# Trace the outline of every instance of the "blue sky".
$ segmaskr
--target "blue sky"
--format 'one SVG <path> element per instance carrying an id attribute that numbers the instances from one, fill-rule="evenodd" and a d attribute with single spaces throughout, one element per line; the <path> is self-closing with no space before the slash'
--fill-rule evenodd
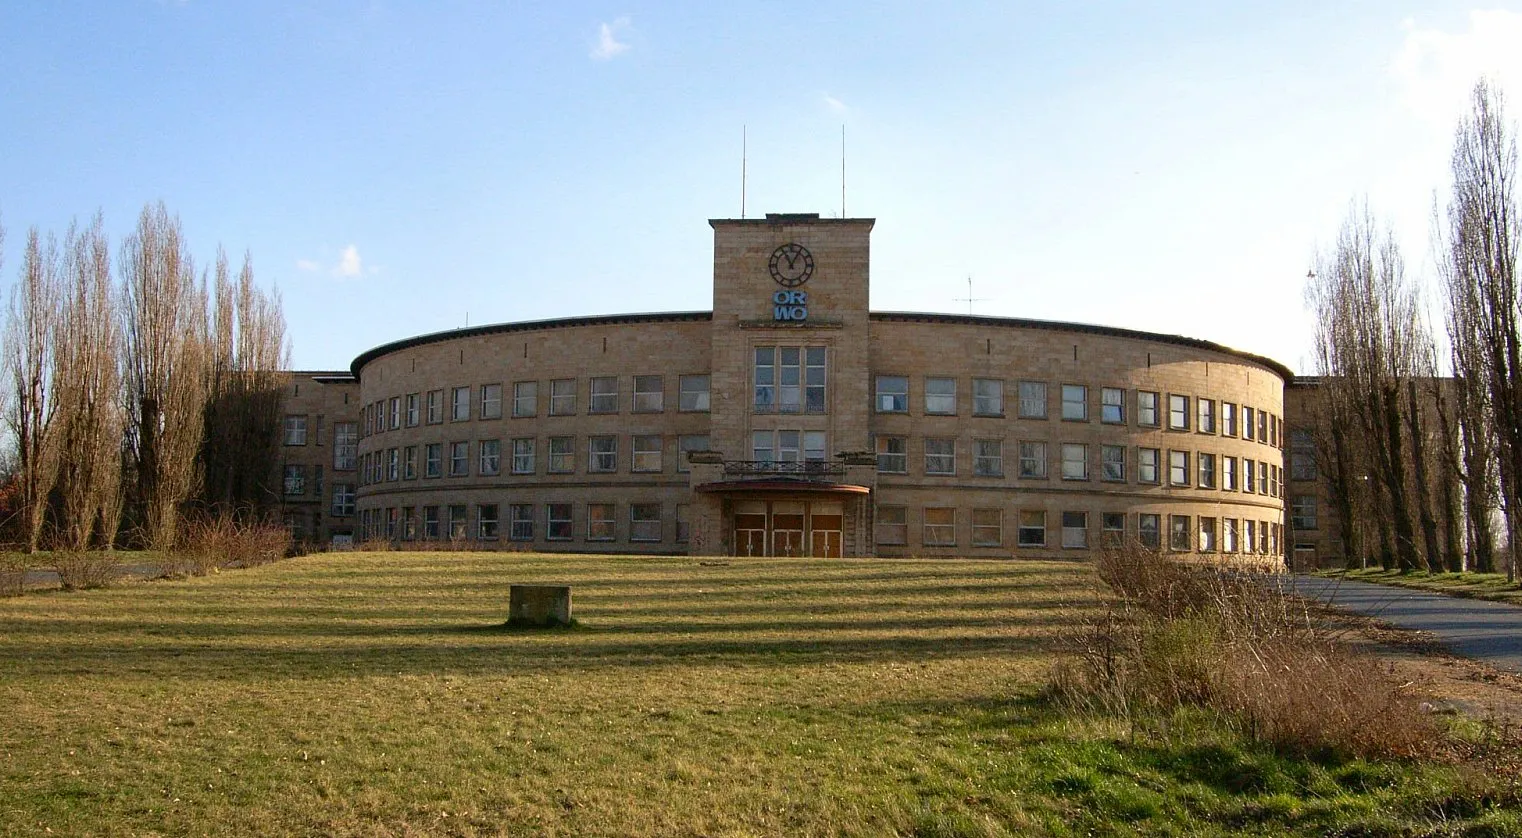
<path id="1" fill-rule="evenodd" d="M 881 310 L 965 311 L 969 275 L 977 313 L 1081 321 L 1202 337 L 1263 354 L 1308 371 L 1310 328 L 1300 289 L 1317 245 L 1331 241 L 1351 202 L 1364 196 L 1401 234 L 1412 273 L 1429 278 L 1428 218 L 1444 182 L 1453 123 L 1477 74 L 1490 72 L 1522 107 L 1522 5 L 1406 2 L 980 4 L 323 2 L 0 2 L 0 216 L 8 230 L 3 285 L 12 284 L 26 227 L 56 230 L 101 209 L 115 238 L 127 233 L 144 202 L 162 199 L 180 216 L 199 258 L 251 250 L 260 282 L 281 290 L 298 368 L 341 368 L 375 344 L 466 324 L 628 311 L 707 309 L 711 303 L 711 234 L 706 219 L 739 215 L 741 125 L 749 142 L 748 212 L 840 212 L 840 126 L 848 142 L 848 215 L 875 217 L 872 307 Z"/>

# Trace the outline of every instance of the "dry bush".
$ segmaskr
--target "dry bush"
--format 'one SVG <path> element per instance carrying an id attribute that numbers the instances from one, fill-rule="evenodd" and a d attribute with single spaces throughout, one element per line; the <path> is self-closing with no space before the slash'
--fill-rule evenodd
<path id="1" fill-rule="evenodd" d="M 176 547 L 167 557 L 164 570 L 167 575 L 202 575 L 221 568 L 252 567 L 284 558 L 292 549 L 290 534 L 284 527 L 267 523 L 240 523 L 227 514 L 213 518 L 200 519 L 186 524 Z"/>
<path id="2" fill-rule="evenodd" d="M 120 566 L 116 555 L 108 551 L 55 551 L 52 556 L 56 570 L 59 574 L 62 587 L 66 590 L 80 590 L 104 587 L 116 579 Z"/>
<path id="3" fill-rule="evenodd" d="M 18 596 L 23 594 L 25 575 L 29 567 L 28 555 L 18 552 L 0 553 L 0 597 L 9 596 Z"/>
<path id="4" fill-rule="evenodd" d="M 392 541 L 382 538 L 370 538 L 354 543 L 351 549 L 355 551 L 364 552 L 389 552 L 396 549 L 396 545 Z"/>
<path id="5" fill-rule="evenodd" d="M 1429 715 L 1421 710 L 1419 698 L 1404 691 L 1371 657 L 1355 653 L 1317 625 L 1308 609 L 1267 575 L 1177 563 L 1164 554 L 1132 546 L 1107 553 L 1099 558 L 1099 575 L 1117 595 L 1112 607 L 1084 630 L 1073 653 L 1056 669 L 1051 686 L 1061 702 L 1081 711 L 1121 716 L 1136 722 L 1162 717 L 1182 707 L 1202 707 L 1232 720 L 1247 736 L 1287 753 L 1371 757 L 1414 756 L 1436 752 L 1445 739 Z"/>

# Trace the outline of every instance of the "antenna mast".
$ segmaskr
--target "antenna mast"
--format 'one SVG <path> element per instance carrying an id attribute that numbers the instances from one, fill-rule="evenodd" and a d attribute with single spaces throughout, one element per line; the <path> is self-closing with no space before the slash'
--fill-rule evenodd
<path id="1" fill-rule="evenodd" d="M 842 203 L 841 216 L 843 219 L 847 217 L 846 212 L 846 152 L 845 125 L 842 123 L 841 136 L 841 197 Z"/>
<path id="2" fill-rule="evenodd" d="M 968 297 L 964 298 L 955 298 L 956 301 L 963 301 L 968 302 L 968 312 L 970 316 L 973 315 L 973 302 L 986 301 L 988 298 L 977 298 L 973 297 L 972 284 L 972 277 L 969 275 L 967 279 L 968 291 Z"/>
<path id="3" fill-rule="evenodd" d="M 746 214 L 746 188 L 747 166 L 747 141 L 746 126 L 742 123 L 742 179 L 741 202 L 741 209 L 740 218 L 743 220 Z"/>

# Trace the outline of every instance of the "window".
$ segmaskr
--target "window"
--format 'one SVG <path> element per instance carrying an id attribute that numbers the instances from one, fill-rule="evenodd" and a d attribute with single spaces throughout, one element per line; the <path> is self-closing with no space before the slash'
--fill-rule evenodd
<path id="1" fill-rule="evenodd" d="M 1169 515 L 1169 549 L 1176 552 L 1184 552 L 1191 550 L 1190 517 L 1186 515 Z"/>
<path id="2" fill-rule="evenodd" d="M 1255 462 L 1247 458 L 1242 458 L 1242 492 L 1251 494 L 1256 493 L 1255 466 Z"/>
<path id="3" fill-rule="evenodd" d="M 1043 419 L 1047 418 L 1047 386 L 1045 382 L 1023 381 L 1018 383 L 1019 406 L 1018 417 L 1023 418 Z"/>
<path id="4" fill-rule="evenodd" d="M 438 506 L 427 506 L 423 508 L 423 537 L 428 540 L 436 540 L 440 538 L 440 518 Z"/>
<path id="5" fill-rule="evenodd" d="M 456 504 L 448 506 L 449 522 L 449 539 L 454 540 L 463 540 L 467 534 L 467 507 L 463 504 Z"/>
<path id="6" fill-rule="evenodd" d="M 1169 457 L 1170 468 L 1169 479 L 1170 485 L 1177 486 L 1190 486 L 1189 461 L 1189 452 L 1169 450 Z"/>
<path id="7" fill-rule="evenodd" d="M 1295 427 L 1289 431 L 1290 453 L 1290 479 L 1294 481 L 1317 480 L 1318 474 L 1315 459 L 1316 446 L 1311 431 Z"/>
<path id="8" fill-rule="evenodd" d="M 662 458 L 663 437 L 659 435 L 634 435 L 631 441 L 632 459 L 631 470 L 635 472 L 660 472 L 663 468 Z"/>
<path id="9" fill-rule="evenodd" d="M 1268 475 L 1268 463 L 1265 461 L 1259 461 L 1257 465 L 1258 473 L 1258 485 L 1259 493 L 1264 494 L 1269 494 L 1270 490 Z"/>
<path id="10" fill-rule="evenodd" d="M 521 381 L 513 383 L 513 390 L 512 417 L 532 417 L 537 415 L 537 405 L 538 381 Z"/>
<path id="11" fill-rule="evenodd" d="M 500 440 L 492 439 L 490 440 L 483 440 L 478 443 L 478 474 L 487 476 L 500 474 L 501 451 Z"/>
<path id="12" fill-rule="evenodd" d="M 686 543 L 690 541 L 690 525 L 689 504 L 675 504 L 676 540 L 677 543 Z"/>
<path id="13" fill-rule="evenodd" d="M 416 446 L 408 446 L 403 449 L 403 478 L 408 480 L 417 479 L 417 458 L 418 450 Z"/>
<path id="14" fill-rule="evenodd" d="M 386 453 L 386 479 L 389 481 L 395 481 L 399 479 L 400 469 L 400 457 L 398 448 L 389 448 Z"/>
<path id="15" fill-rule="evenodd" d="M 1237 413 L 1235 404 L 1223 401 L 1221 404 L 1221 432 L 1223 436 L 1233 437 L 1237 436 Z"/>
<path id="16" fill-rule="evenodd" d="M 550 398 L 549 415 L 554 416 L 574 415 L 576 411 L 577 383 L 576 379 L 559 379 L 550 381 Z"/>
<path id="17" fill-rule="evenodd" d="M 1102 516 L 1101 545 L 1108 547 L 1118 547 L 1123 545 L 1125 536 L 1125 513 L 1105 512 Z"/>
<path id="18" fill-rule="evenodd" d="M 775 462 L 775 434 L 771 431 L 754 431 L 752 435 L 752 460 L 756 462 L 767 463 Z"/>
<path id="19" fill-rule="evenodd" d="M 400 428 L 401 423 L 401 397 L 392 397 L 389 401 L 389 428 L 393 430 Z"/>
<path id="20" fill-rule="evenodd" d="M 307 416 L 301 415 L 287 415 L 284 420 L 284 444 L 290 446 L 303 446 L 307 444 Z"/>
<path id="21" fill-rule="evenodd" d="M 305 466 L 297 464 L 284 466 L 283 479 L 283 493 L 288 496 L 305 494 Z"/>
<path id="22" fill-rule="evenodd" d="M 878 436 L 876 440 L 877 456 L 877 470 L 881 473 L 891 473 L 900 474 L 907 473 L 907 439 L 903 437 L 896 437 Z"/>
<path id="23" fill-rule="evenodd" d="M 1198 548 L 1200 552 L 1215 552 L 1217 548 L 1216 539 L 1216 519 L 1212 517 L 1202 517 L 1198 518 Z"/>
<path id="24" fill-rule="evenodd" d="M 470 419 L 470 403 L 471 389 L 467 387 L 457 387 L 452 389 L 451 406 L 451 421 L 464 421 Z"/>
<path id="25" fill-rule="evenodd" d="M 515 541 L 532 541 L 534 537 L 534 507 L 530 504 L 520 504 L 509 504 L 509 539 Z"/>
<path id="26" fill-rule="evenodd" d="M 825 458 L 826 450 L 826 434 L 822 431 L 805 431 L 803 435 L 804 443 L 804 461 L 822 462 Z"/>
<path id="27" fill-rule="evenodd" d="M 706 375 L 684 375 L 679 377 L 679 397 L 678 410 L 682 412 L 708 412 L 710 408 L 710 377 Z"/>
<path id="28" fill-rule="evenodd" d="M 450 442 L 450 476 L 463 476 L 468 475 L 468 442 Z"/>
<path id="29" fill-rule="evenodd" d="M 1125 390 L 1118 388 L 1107 388 L 1101 389 L 1101 422 L 1111 424 L 1124 424 L 1125 420 L 1124 409 L 1124 402 Z"/>
<path id="30" fill-rule="evenodd" d="M 657 503 L 634 503 L 629 505 L 630 515 L 630 526 L 629 537 L 630 541 L 647 542 L 659 542 L 662 537 L 661 505 Z"/>
<path id="31" fill-rule="evenodd" d="M 1045 513 L 1039 510 L 1023 510 L 1018 513 L 1017 544 L 1021 547 L 1046 547 L 1046 536 Z"/>
<path id="32" fill-rule="evenodd" d="M 511 470 L 514 475 L 530 475 L 536 473 L 537 468 L 536 457 L 536 438 L 514 438 L 512 442 L 512 453 Z"/>
<path id="33" fill-rule="evenodd" d="M 822 461 L 825 456 L 825 431 L 800 431 L 793 428 L 773 431 L 754 431 L 752 437 L 753 459 L 760 462 L 780 462 L 793 463 L 807 461 Z"/>
<path id="34" fill-rule="evenodd" d="M 1238 553 L 1238 520 L 1230 518 L 1226 518 L 1222 520 L 1222 533 L 1221 546 L 1222 552 L 1231 553 Z"/>
<path id="35" fill-rule="evenodd" d="M 908 395 L 908 378 L 901 376 L 888 376 L 878 375 L 876 379 L 876 411 L 882 413 L 907 413 Z"/>
<path id="36" fill-rule="evenodd" d="M 1088 480 L 1087 444 L 1079 444 L 1063 443 L 1061 447 L 1062 462 L 1061 467 L 1062 480 Z"/>
<path id="37" fill-rule="evenodd" d="M 976 547 L 997 547 L 1002 546 L 1002 513 L 1000 509 L 973 509 L 972 514 L 972 545 Z"/>
<path id="38" fill-rule="evenodd" d="M 619 390 L 617 377 L 592 377 L 589 382 L 589 414 L 610 414 L 617 413 L 619 409 Z"/>
<path id="39" fill-rule="evenodd" d="M 1268 430 L 1268 422 L 1269 414 L 1265 411 L 1260 410 L 1258 413 L 1258 428 L 1257 437 L 1260 442 L 1264 444 L 1270 444 L 1271 441 Z"/>
<path id="40" fill-rule="evenodd" d="M 658 375 L 642 375 L 634 377 L 633 412 L 663 412 L 664 406 L 663 377 Z"/>
<path id="41" fill-rule="evenodd" d="M 499 508 L 497 504 L 477 504 L 477 532 L 476 537 L 481 540 L 496 540 L 499 536 Z"/>
<path id="42" fill-rule="evenodd" d="M 394 540 L 398 534 L 398 510 L 395 508 L 387 508 L 385 511 L 385 535 L 387 539 Z"/>
<path id="43" fill-rule="evenodd" d="M 1249 519 L 1244 519 L 1242 530 L 1242 553 L 1257 553 L 1257 532 L 1256 521 Z"/>
<path id="44" fill-rule="evenodd" d="M 1270 464 L 1269 469 L 1269 484 L 1270 488 L 1269 492 L 1270 496 L 1276 497 L 1280 497 L 1281 479 L 1281 472 L 1279 467 Z"/>
<path id="45" fill-rule="evenodd" d="M 973 413 L 977 416 L 1002 416 L 1004 411 L 1003 404 L 1003 381 L 996 379 L 986 379 L 974 378 L 973 383 Z"/>
<path id="46" fill-rule="evenodd" d="M 616 537 L 616 524 L 614 504 L 602 503 L 589 503 L 587 507 L 587 540 L 592 541 L 613 541 Z"/>
<path id="47" fill-rule="evenodd" d="M 927 438 L 924 441 L 925 465 L 925 474 L 930 475 L 950 475 L 955 474 L 955 439 Z"/>
<path id="48" fill-rule="evenodd" d="M 617 470 L 617 458 L 618 441 L 616 436 L 591 436 L 589 440 L 589 457 L 588 472 L 599 473 L 611 473 Z"/>
<path id="49" fill-rule="evenodd" d="M 1101 445 L 1101 479 L 1110 482 L 1124 482 L 1126 478 L 1125 470 L 1126 460 L 1126 447 L 1119 445 Z"/>
<path id="50" fill-rule="evenodd" d="M 432 443 L 424 446 L 424 478 L 436 478 L 441 476 L 442 470 L 442 443 Z"/>
<path id="51" fill-rule="evenodd" d="M 426 409 L 427 423 L 432 424 L 437 424 L 443 421 L 443 390 L 435 390 L 427 393 L 426 398 Z"/>
<path id="52" fill-rule="evenodd" d="M 878 506 L 876 511 L 875 534 L 877 543 L 881 545 L 903 545 L 907 543 L 907 531 L 906 508 L 902 506 Z"/>
<path id="53" fill-rule="evenodd" d="M 926 546 L 956 546 L 956 512 L 955 508 L 931 507 L 924 510 L 922 544 Z"/>
<path id="54" fill-rule="evenodd" d="M 956 413 L 956 382 L 955 378 L 935 377 L 925 378 L 924 413 L 934 415 L 951 415 Z"/>
<path id="55" fill-rule="evenodd" d="M 1185 395 L 1169 394 L 1169 430 L 1189 430 L 1189 397 Z"/>
<path id="56" fill-rule="evenodd" d="M 1002 458 L 1002 441 L 995 439 L 980 439 L 974 441 L 974 475 L 985 477 L 1003 477 Z"/>
<path id="57" fill-rule="evenodd" d="M 333 469 L 338 470 L 354 470 L 357 463 L 358 423 L 350 422 L 336 422 L 334 426 L 334 456 Z"/>
<path id="58" fill-rule="evenodd" d="M 1241 409 L 1241 414 L 1242 434 L 1244 439 L 1252 441 L 1255 437 L 1254 409 L 1244 405 Z"/>
<path id="59" fill-rule="evenodd" d="M 412 393 L 405 396 L 405 423 L 407 427 L 414 427 L 420 424 L 420 394 L 416 393 Z"/>
<path id="60" fill-rule="evenodd" d="M 1223 456 L 1221 459 L 1221 488 L 1224 490 L 1233 491 L 1237 491 L 1237 461 L 1235 457 Z"/>
<path id="61" fill-rule="evenodd" d="M 1318 529 L 1317 500 L 1314 495 L 1307 494 L 1293 496 L 1291 500 L 1291 528 L 1296 531 L 1309 531 Z"/>
<path id="62" fill-rule="evenodd" d="M 551 473 L 571 473 L 575 471 L 574 450 L 574 437 L 566 436 L 555 436 L 549 438 L 549 449 L 547 471 Z"/>
<path id="63" fill-rule="evenodd" d="M 701 435 L 683 435 L 679 437 L 679 454 L 676 466 L 676 472 L 683 473 L 690 471 L 690 464 L 688 455 L 692 452 L 709 450 L 710 442 L 708 434 Z"/>
<path id="64" fill-rule="evenodd" d="M 365 405 L 361 412 L 363 424 L 363 434 L 367 437 L 373 433 L 373 426 L 374 420 L 373 409 L 373 405 Z"/>
<path id="65" fill-rule="evenodd" d="M 1088 544 L 1087 512 L 1080 512 L 1066 511 L 1061 513 L 1062 527 L 1062 548 L 1086 548 Z"/>
<path id="66" fill-rule="evenodd" d="M 1088 417 L 1087 412 L 1087 387 L 1083 385 L 1073 385 L 1065 384 L 1061 386 L 1062 402 L 1062 419 L 1066 421 L 1086 421 Z"/>
<path id="67" fill-rule="evenodd" d="M 1145 547 L 1156 550 L 1160 545 L 1160 515 L 1152 513 L 1139 513 L 1138 518 L 1138 537 L 1141 544 Z"/>
<path id="68" fill-rule="evenodd" d="M 1198 488 L 1215 489 L 1215 455 L 1208 453 L 1197 453 Z"/>
<path id="69" fill-rule="evenodd" d="M 1138 448 L 1138 483 L 1156 484 L 1160 482 L 1159 468 L 1160 462 L 1160 450 L 1153 448 Z"/>
<path id="70" fill-rule="evenodd" d="M 758 412 L 798 413 L 804 410 L 811 413 L 823 413 L 826 404 L 825 389 L 825 347 L 775 346 L 757 346 L 754 351 L 754 409 Z"/>
<path id="71" fill-rule="evenodd" d="M 1019 447 L 1019 477 L 1027 479 L 1047 479 L 1047 446 L 1045 442 L 1020 442 Z"/>
<path id="72" fill-rule="evenodd" d="M 1158 405 L 1158 392 L 1137 391 L 1137 423 L 1142 426 L 1155 427 L 1159 426 Z"/>
<path id="73" fill-rule="evenodd" d="M 335 483 L 332 487 L 332 500 L 331 515 L 340 517 L 353 516 L 355 509 L 355 486 L 351 483 Z"/>
<path id="74" fill-rule="evenodd" d="M 573 505 L 569 503 L 551 503 L 546 505 L 546 539 L 550 541 L 570 541 L 573 536 Z"/>
<path id="75" fill-rule="evenodd" d="M 1202 433 L 1216 433 L 1216 398 L 1195 398 L 1195 411 L 1199 411 L 1199 420 L 1195 424 L 1195 429 Z"/>

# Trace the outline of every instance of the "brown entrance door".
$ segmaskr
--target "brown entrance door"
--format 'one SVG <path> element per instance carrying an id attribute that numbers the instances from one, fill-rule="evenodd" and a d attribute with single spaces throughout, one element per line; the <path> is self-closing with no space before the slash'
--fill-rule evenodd
<path id="1" fill-rule="evenodd" d="M 840 558 L 842 553 L 842 505 L 837 502 L 822 501 L 811 503 L 809 526 L 810 526 L 810 555 L 814 557 L 827 558 Z"/>
<path id="2" fill-rule="evenodd" d="M 735 556 L 767 556 L 767 506 L 765 502 L 737 502 L 734 514 L 735 538 L 734 543 Z"/>
<path id="3" fill-rule="evenodd" d="M 781 557 L 796 557 L 805 555 L 805 526 L 807 507 L 805 503 L 800 501 L 775 501 L 771 503 L 772 550 L 771 555 Z"/>

